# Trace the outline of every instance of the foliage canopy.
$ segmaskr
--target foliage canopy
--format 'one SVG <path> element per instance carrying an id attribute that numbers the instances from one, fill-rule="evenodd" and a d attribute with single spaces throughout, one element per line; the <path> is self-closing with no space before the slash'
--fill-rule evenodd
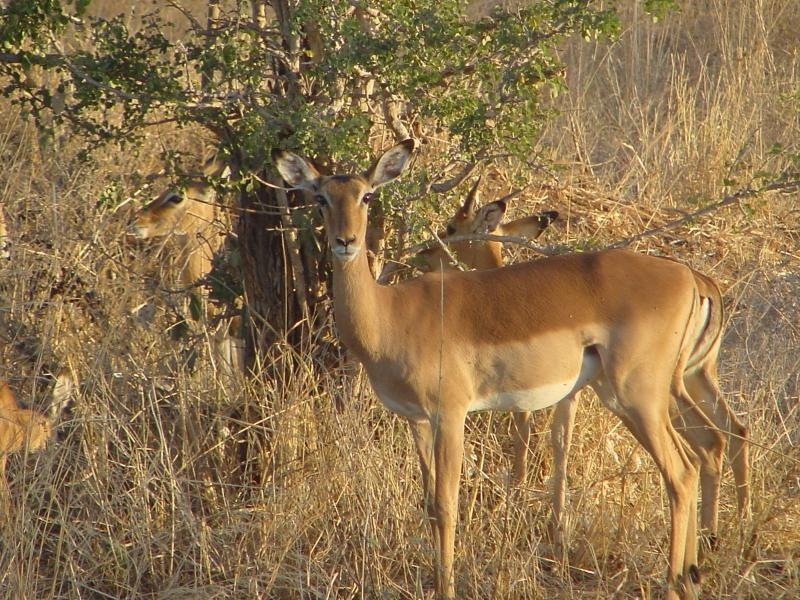
<path id="1" fill-rule="evenodd" d="M 589 37 L 615 33 L 618 26 L 614 13 L 585 0 L 551 0 L 535 2 L 515 12 L 496 11 L 481 19 L 467 19 L 463 0 L 385 0 L 368 4 L 342 0 L 303 0 L 271 3 L 270 8 L 238 2 L 228 7 L 212 1 L 208 4 L 222 9 L 206 23 L 185 11 L 186 35 L 174 41 L 165 6 L 143 14 L 134 28 L 123 15 L 107 18 L 89 16 L 90 0 L 11 0 L 0 11 L 1 72 L 9 78 L 2 91 L 25 105 L 44 127 L 51 123 L 41 115 L 54 112 L 54 124 L 67 123 L 94 145 L 110 141 L 136 142 L 150 124 L 171 119 L 183 124 L 198 123 L 217 133 L 224 142 L 241 148 L 255 166 L 265 160 L 264 149 L 278 145 L 334 160 L 364 160 L 370 152 L 368 140 L 376 126 L 390 125 L 398 134 L 416 124 L 419 130 L 457 142 L 447 160 L 484 158 L 501 153 L 529 159 L 546 112 L 541 99 L 546 89 L 557 91 L 563 84 L 554 46 L 565 36 L 577 33 Z M 46 84 L 34 75 L 40 68 L 49 73 Z"/>

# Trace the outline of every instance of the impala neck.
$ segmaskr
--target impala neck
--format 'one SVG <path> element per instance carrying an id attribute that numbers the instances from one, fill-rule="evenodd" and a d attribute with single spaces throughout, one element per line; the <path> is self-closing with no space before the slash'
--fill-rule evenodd
<path id="1" fill-rule="evenodd" d="M 368 265 L 366 251 L 361 251 L 354 260 L 348 263 L 343 263 L 334 257 L 333 278 L 333 299 L 335 320 L 338 334 L 342 342 L 363 362 L 375 357 L 379 351 L 381 312 L 381 300 L 386 290 L 377 284 L 372 275 Z"/>

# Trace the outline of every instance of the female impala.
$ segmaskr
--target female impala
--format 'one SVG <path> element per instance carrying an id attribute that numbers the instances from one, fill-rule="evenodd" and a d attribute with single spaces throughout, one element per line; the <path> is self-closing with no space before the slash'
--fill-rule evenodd
<path id="1" fill-rule="evenodd" d="M 174 236 L 177 242 L 178 281 L 187 288 L 195 286 L 199 280 L 211 272 L 213 258 L 222 248 L 233 227 L 227 213 L 219 209 L 216 192 L 207 178 L 224 176 L 229 169 L 224 160 L 215 155 L 207 159 L 203 167 L 203 174 L 194 178 L 179 190 L 167 189 L 137 213 L 129 232 L 136 237 L 143 240 Z M 212 335 L 211 342 L 213 359 L 225 372 L 232 373 L 243 370 L 243 341 L 237 336 L 240 326 L 239 317 L 222 322 Z M 192 293 L 190 303 L 194 318 L 201 318 L 200 312 L 211 317 L 211 307 Z M 203 305 L 203 311 L 194 310 Z"/>
<path id="2" fill-rule="evenodd" d="M 179 282 L 188 288 L 211 270 L 213 256 L 222 247 L 225 237 L 232 228 L 226 214 L 220 211 L 216 199 L 216 192 L 206 178 L 222 176 L 228 165 L 216 157 L 212 157 L 204 164 L 202 177 L 195 177 L 179 190 L 167 189 L 138 212 L 129 233 L 142 240 L 175 236 L 179 247 L 176 259 L 179 266 Z"/>
<path id="3" fill-rule="evenodd" d="M 458 491 L 463 455 L 464 422 L 467 412 L 482 410 L 530 411 L 556 404 L 590 382 L 599 381 L 610 391 L 602 397 L 654 459 L 665 480 L 671 513 L 667 598 L 695 598 L 699 581 L 696 526 L 698 458 L 670 422 L 670 404 L 700 419 L 706 418 L 687 391 L 682 378 L 700 332 L 707 326 L 708 310 L 691 269 L 675 262 L 619 250 L 561 256 L 487 271 L 434 273 L 392 286 L 379 286 L 370 273 L 364 248 L 368 205 L 374 190 L 400 176 L 415 146 L 408 139 L 387 151 L 362 175 L 321 176 L 307 160 L 289 152 L 279 151 L 273 156 L 280 173 L 290 185 L 313 192 L 322 207 L 327 234 L 334 258 L 333 288 L 335 320 L 341 339 L 363 364 L 375 392 L 386 407 L 408 419 L 417 448 L 436 551 L 436 589 L 441 598 L 455 598 L 453 560 Z"/>
<path id="4" fill-rule="evenodd" d="M 684 376 L 684 381 L 692 396 L 713 423 L 712 427 L 695 419 L 687 423 L 678 415 L 672 423 L 687 439 L 698 454 L 701 464 L 700 477 L 702 497 L 701 527 L 712 544 L 717 535 L 722 458 L 726 445 L 733 469 L 737 492 L 737 503 L 740 517 L 745 517 L 749 507 L 749 469 L 745 427 L 740 423 L 720 392 L 717 380 L 717 362 L 724 318 L 721 292 L 713 280 L 693 270 L 701 296 L 708 301 L 709 318 L 702 335 L 707 341 L 698 340 Z M 473 186 L 465 201 L 448 223 L 445 233 L 440 236 L 445 242 L 451 237 L 482 233 L 497 233 L 501 235 L 520 235 L 535 239 L 559 214 L 551 211 L 501 224 L 507 205 L 502 199 L 475 209 L 479 180 Z M 551 438 L 554 452 L 553 499 L 553 517 L 550 526 L 551 536 L 559 547 L 562 543 L 563 514 L 566 497 L 566 465 L 574 422 L 576 403 L 566 401 L 559 403 L 553 423 Z M 456 260 L 473 269 L 489 269 L 503 266 L 502 244 L 495 241 L 478 240 L 452 242 L 451 247 Z M 514 412 L 514 459 L 511 484 L 518 485 L 525 479 L 531 426 L 529 412 Z M 440 246 L 418 253 L 432 272 L 452 267 L 449 258 Z M 596 382 L 593 386 L 598 394 L 609 392 Z M 718 432 L 728 432 L 728 440 Z"/>
<path id="5" fill-rule="evenodd" d="M 453 237 L 473 234 L 490 233 L 501 236 L 521 236 L 534 240 L 539 237 L 550 224 L 558 218 L 558 211 L 548 211 L 507 222 L 501 222 L 507 210 L 507 201 L 502 199 L 486 204 L 476 210 L 480 177 L 472 187 L 464 202 L 448 222 L 445 232 L 438 236 L 444 240 Z M 502 249 L 502 242 L 486 240 L 458 241 L 449 244 L 455 259 L 472 269 L 489 269 L 503 266 Z M 419 252 L 417 256 L 423 263 L 423 270 L 427 272 L 455 268 L 449 257 L 439 245 Z"/>
<path id="6" fill-rule="evenodd" d="M 51 405 L 52 410 L 49 417 L 35 410 L 20 407 L 6 381 L 0 381 L 0 503 L 7 506 L 9 498 L 9 490 L 5 472 L 8 455 L 17 452 L 33 452 L 43 448 L 52 439 L 54 422 L 65 408 L 74 385 L 72 379 L 64 373 L 58 375 L 53 393 Z"/>

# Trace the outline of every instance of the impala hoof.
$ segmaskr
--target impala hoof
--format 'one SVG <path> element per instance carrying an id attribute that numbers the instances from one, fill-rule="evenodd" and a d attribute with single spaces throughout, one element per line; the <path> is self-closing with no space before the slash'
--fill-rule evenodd
<path id="1" fill-rule="evenodd" d="M 701 583 L 701 574 L 699 569 L 697 565 L 691 565 L 688 570 L 688 575 L 690 579 L 693 584 L 698 585 Z"/>
<path id="2" fill-rule="evenodd" d="M 666 596 L 670 600 L 674 599 L 687 600 L 697 600 L 699 597 L 699 586 L 701 578 L 700 571 L 696 565 L 691 565 L 685 573 L 676 577 L 675 584 L 671 586 Z"/>

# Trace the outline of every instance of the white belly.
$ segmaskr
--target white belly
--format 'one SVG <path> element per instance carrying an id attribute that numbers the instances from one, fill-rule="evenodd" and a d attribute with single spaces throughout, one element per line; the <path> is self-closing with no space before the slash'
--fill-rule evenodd
<path id="1" fill-rule="evenodd" d="M 546 408 L 573 394 L 599 375 L 601 365 L 598 357 L 593 353 L 586 353 L 579 370 L 575 373 L 574 377 L 554 383 L 548 383 L 528 389 L 508 391 L 499 391 L 493 394 L 477 399 L 470 404 L 469 412 L 488 410 L 529 412 Z"/>

